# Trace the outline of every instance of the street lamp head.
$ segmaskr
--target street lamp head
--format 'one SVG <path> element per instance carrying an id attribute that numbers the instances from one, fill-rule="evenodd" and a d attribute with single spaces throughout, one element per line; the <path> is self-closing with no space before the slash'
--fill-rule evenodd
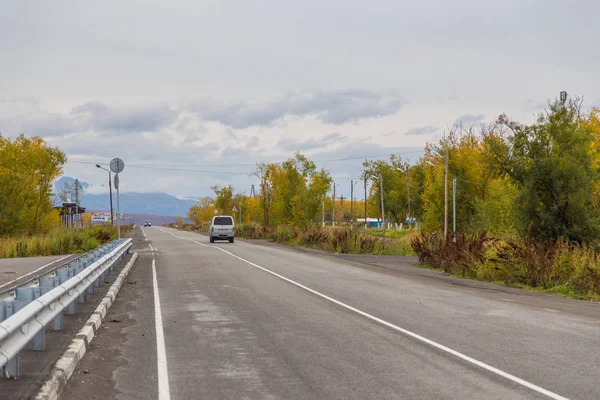
<path id="1" fill-rule="evenodd" d="M 98 168 L 100 168 L 102 167 L 98 164 L 94 165 Z"/>
<path id="2" fill-rule="evenodd" d="M 426 165 L 427 164 L 431 166 L 435 166 L 432 162 L 428 161 L 426 161 Z"/>

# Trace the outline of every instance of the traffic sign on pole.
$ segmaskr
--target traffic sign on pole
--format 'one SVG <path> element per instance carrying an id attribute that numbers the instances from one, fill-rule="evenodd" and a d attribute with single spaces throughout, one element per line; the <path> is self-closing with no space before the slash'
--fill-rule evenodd
<path id="1" fill-rule="evenodd" d="M 111 171 L 115 173 L 119 173 L 123 171 L 124 169 L 124 163 L 122 159 L 118 158 L 114 158 L 110 163 L 110 167 Z"/>

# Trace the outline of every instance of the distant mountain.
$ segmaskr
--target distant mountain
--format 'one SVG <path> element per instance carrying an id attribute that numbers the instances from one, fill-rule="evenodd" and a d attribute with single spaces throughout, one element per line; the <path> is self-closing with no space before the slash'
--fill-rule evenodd
<path id="1" fill-rule="evenodd" d="M 189 209 L 196 201 L 192 199 L 180 199 L 165 193 L 139 193 L 131 192 L 129 193 L 120 193 L 120 212 L 126 214 L 139 214 L 159 216 L 186 216 Z M 93 211 L 109 211 L 110 207 L 109 194 L 90 194 L 85 191 L 89 188 L 89 184 L 80 181 L 81 186 L 84 187 L 81 206 Z M 60 193 L 65 184 L 73 185 L 75 179 L 65 176 L 56 181 L 56 193 Z M 113 188 L 113 206 L 115 214 L 117 209 L 116 194 Z"/>

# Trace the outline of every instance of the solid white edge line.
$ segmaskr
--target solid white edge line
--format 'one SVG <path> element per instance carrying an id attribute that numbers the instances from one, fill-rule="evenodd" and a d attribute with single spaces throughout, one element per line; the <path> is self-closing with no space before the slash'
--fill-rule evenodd
<path id="1" fill-rule="evenodd" d="M 569 399 L 518 377 L 459 352 L 422 336 L 393 324 L 328 296 L 283 276 L 242 258 L 220 247 L 207 245 L 194 240 L 178 236 L 170 232 L 162 231 L 180 239 L 193 242 L 203 247 L 207 247 L 217 249 L 229 255 L 254 267 L 264 271 L 285 281 L 358 314 L 404 334 L 463 360 L 502 377 L 519 384 L 531 390 L 539 393 L 556 400 L 569 400 Z"/>
<path id="2" fill-rule="evenodd" d="M 73 256 L 73 254 L 68 254 L 70 255 L 66 255 L 63 257 L 54 261 L 48 263 L 40 267 L 35 270 L 20 276 L 17 278 L 7 283 L 0 286 L 0 289 L 26 277 L 36 273 L 41 270 L 55 263 L 57 263 L 71 256 Z"/>
<path id="3" fill-rule="evenodd" d="M 152 264 L 153 285 L 154 301 L 155 321 L 157 356 L 158 395 L 158 400 L 170 400 L 170 394 L 167 359 L 162 317 L 162 313 L 158 288 L 157 276 L 156 271 L 155 260 L 153 257 Z"/>

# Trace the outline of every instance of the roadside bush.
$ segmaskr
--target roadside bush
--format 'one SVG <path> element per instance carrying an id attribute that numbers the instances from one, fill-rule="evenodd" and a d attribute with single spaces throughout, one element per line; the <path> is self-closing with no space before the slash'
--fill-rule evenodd
<path id="1" fill-rule="evenodd" d="M 236 225 L 236 236 L 249 239 L 267 239 L 271 233 L 270 229 L 260 225 L 254 224 L 243 224 L 241 225 Z"/>
<path id="2" fill-rule="evenodd" d="M 419 257 L 419 261 L 424 264 L 429 264 L 442 270 L 447 273 L 464 277 L 475 278 L 477 274 L 477 270 L 487 261 L 489 248 L 493 246 L 498 240 L 490 238 L 484 234 L 474 235 L 457 235 L 455 242 L 449 237 L 446 241 L 442 235 L 427 235 L 423 234 L 412 241 L 412 247 Z"/>
<path id="3" fill-rule="evenodd" d="M 457 235 L 456 243 L 450 239 L 444 241 L 442 236 L 423 234 L 412 240 L 412 247 L 418 255 L 420 263 L 429 265 L 454 275 L 488 281 L 501 281 L 513 285 L 517 284 L 552 292 L 580 297 L 597 297 L 600 293 L 600 252 L 591 246 L 578 244 L 562 238 L 554 241 L 542 242 L 528 237 L 519 242 L 507 242 L 482 235 Z"/>
<path id="4" fill-rule="evenodd" d="M 8 237 L 0 238 L 0 258 L 27 257 L 57 255 L 86 252 L 117 238 L 117 228 L 109 225 L 99 225 L 94 227 L 68 229 L 64 228 L 59 228 L 52 231 L 45 235 L 16 237 Z M 121 232 L 123 238 L 131 232 L 133 225 L 121 225 Z"/>
<path id="5" fill-rule="evenodd" d="M 271 233 L 270 238 L 274 241 L 280 243 L 287 243 L 294 242 L 298 237 L 300 233 L 299 229 L 294 227 L 286 226 L 279 226 Z"/>
<path id="6" fill-rule="evenodd" d="M 328 244 L 330 239 L 329 233 L 330 232 L 322 228 L 316 228 L 312 227 L 314 228 L 309 228 L 303 231 L 298 239 L 298 244 L 302 246 L 311 247 L 324 248 Z"/>

